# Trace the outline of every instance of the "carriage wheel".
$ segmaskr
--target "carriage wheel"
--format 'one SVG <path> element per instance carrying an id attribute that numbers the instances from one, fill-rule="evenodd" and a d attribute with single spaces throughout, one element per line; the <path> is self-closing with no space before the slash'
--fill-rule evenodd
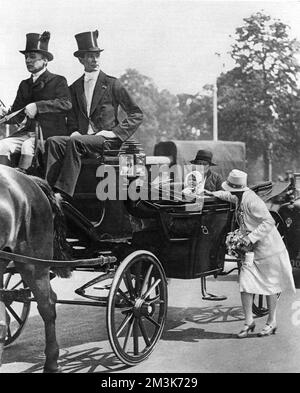
<path id="1" fill-rule="evenodd" d="M 254 295 L 253 298 L 252 310 L 254 314 L 260 317 L 267 315 L 269 311 L 267 306 L 266 297 L 267 296 L 261 295 Z"/>
<path id="2" fill-rule="evenodd" d="M 264 316 L 268 314 L 269 310 L 267 306 L 266 296 L 264 295 L 254 295 L 253 297 L 253 301 L 252 310 L 254 314 L 260 317 Z M 280 294 L 277 295 L 277 296 L 279 300 Z"/>
<path id="3" fill-rule="evenodd" d="M 164 327 L 167 310 L 167 283 L 164 271 L 159 261 L 152 253 L 145 251 L 136 251 L 126 257 L 117 270 L 109 294 L 107 312 L 106 316 L 109 341 L 116 355 L 123 363 L 133 366 L 144 360 L 150 355 L 161 335 Z"/>
<path id="4" fill-rule="evenodd" d="M 6 338 L 5 342 L 5 346 L 7 346 L 14 342 L 20 335 L 26 323 L 30 310 L 31 305 L 30 301 L 26 302 L 14 301 L 10 303 L 6 303 L 6 314 L 8 325 L 8 329 Z M 6 273 L 4 276 L 4 289 L 8 289 L 10 290 L 15 289 L 28 288 L 18 273 Z"/>

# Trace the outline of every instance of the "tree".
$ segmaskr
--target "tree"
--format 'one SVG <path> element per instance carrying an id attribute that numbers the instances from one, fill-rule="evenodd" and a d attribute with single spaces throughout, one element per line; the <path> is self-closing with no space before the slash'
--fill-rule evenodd
<path id="1" fill-rule="evenodd" d="M 194 95 L 188 94 L 182 94 L 178 95 L 179 101 L 179 107 L 184 116 L 183 119 L 181 129 L 181 139 L 197 140 L 202 139 L 212 139 L 213 127 L 213 85 L 205 85 L 203 88 L 203 92 L 199 92 Z"/>
<path id="2" fill-rule="evenodd" d="M 166 137 L 169 139 L 178 138 L 180 131 L 180 126 L 182 119 L 182 114 L 179 109 L 179 105 L 178 98 L 167 90 L 163 90 L 160 92 L 152 80 L 152 79 L 139 73 L 137 70 L 129 69 L 120 78 L 120 80 L 130 93 L 142 110 L 144 115 L 143 122 L 136 133 L 136 137 L 142 144 L 147 154 L 153 154 L 153 147 L 162 137 Z"/>
<path id="3" fill-rule="evenodd" d="M 245 141 L 250 156 L 263 155 L 265 164 L 265 178 L 267 173 L 268 153 L 269 146 L 273 146 L 275 156 L 286 147 L 284 140 L 295 141 L 295 137 L 299 128 L 299 114 L 295 115 L 290 114 L 292 109 L 297 111 L 295 98 L 298 96 L 297 77 L 300 68 L 295 56 L 299 50 L 299 43 L 294 39 L 290 39 L 288 33 L 289 27 L 280 21 L 263 13 L 259 12 L 244 20 L 244 25 L 236 29 L 235 42 L 232 47 L 231 55 L 237 66 L 231 71 L 221 76 L 218 81 L 219 101 L 219 116 L 220 136 L 226 139 L 237 139 Z M 298 144 L 293 144 L 295 149 Z"/>

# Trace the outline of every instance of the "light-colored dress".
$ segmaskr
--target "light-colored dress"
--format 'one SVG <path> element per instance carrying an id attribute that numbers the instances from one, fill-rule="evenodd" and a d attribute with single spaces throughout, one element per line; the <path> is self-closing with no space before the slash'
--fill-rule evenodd
<path id="1" fill-rule="evenodd" d="M 252 190 L 248 190 L 243 193 L 242 199 L 239 206 L 238 198 L 227 191 L 218 191 L 213 193 L 216 197 L 236 204 L 239 216 L 239 221 L 243 221 L 245 227 L 250 233 L 248 234 L 249 238 L 254 245 L 254 262 L 251 266 L 246 265 L 242 265 L 239 281 L 240 291 L 255 294 L 270 295 L 280 293 L 284 291 L 290 291 L 295 292 L 295 287 L 289 255 L 281 236 L 276 227 L 275 222 L 262 199 L 255 194 Z"/>

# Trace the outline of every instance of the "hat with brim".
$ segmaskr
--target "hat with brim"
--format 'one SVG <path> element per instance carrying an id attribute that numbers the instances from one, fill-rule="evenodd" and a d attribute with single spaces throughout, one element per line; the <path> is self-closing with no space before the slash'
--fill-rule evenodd
<path id="1" fill-rule="evenodd" d="M 23 54 L 25 54 L 31 52 L 39 53 L 46 57 L 48 61 L 52 61 L 54 57 L 48 50 L 48 45 L 50 38 L 50 32 L 46 31 L 41 34 L 35 33 L 30 33 L 26 34 L 26 46 L 25 50 L 20 50 L 19 52 Z"/>
<path id="2" fill-rule="evenodd" d="M 98 30 L 94 30 L 96 31 L 92 31 L 80 33 L 75 35 L 75 38 L 77 42 L 78 50 L 73 53 L 75 57 L 83 57 L 85 53 L 91 52 L 98 53 L 102 52 L 105 49 L 99 49 L 97 41 L 99 33 Z"/>
<path id="3" fill-rule="evenodd" d="M 215 166 L 218 164 L 213 163 L 212 160 L 213 155 L 211 151 L 207 150 L 199 150 L 196 155 L 195 159 L 191 160 L 190 163 L 197 165 L 204 165 L 207 163 L 211 166 Z"/>
<path id="4" fill-rule="evenodd" d="M 242 192 L 250 189 L 247 185 L 247 173 L 244 172 L 236 169 L 235 169 L 230 172 L 226 181 L 222 183 L 222 187 L 225 191 L 236 192 Z"/>

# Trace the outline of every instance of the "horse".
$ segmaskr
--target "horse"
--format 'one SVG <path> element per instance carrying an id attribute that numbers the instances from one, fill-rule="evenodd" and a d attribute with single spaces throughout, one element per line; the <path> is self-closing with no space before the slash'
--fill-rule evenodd
<path id="1" fill-rule="evenodd" d="M 63 223 L 63 214 L 60 204 L 56 199 L 49 185 L 42 179 L 24 174 L 11 167 L 0 165 L 0 250 L 35 258 L 51 260 L 55 259 L 68 259 Z M 44 372 L 51 373 L 59 372 L 58 362 L 59 350 L 57 341 L 55 324 L 56 318 L 56 303 L 57 297 L 50 284 L 50 266 L 40 265 L 36 263 L 22 263 L 14 262 L 16 269 L 31 290 L 37 303 L 38 311 L 44 322 L 45 334 L 45 355 Z M 2 315 L 0 319 L 0 341 L 5 339 L 6 315 L 3 311 L 4 304 L 0 300 L 0 313 L 2 308 Z M 3 289 L 3 277 L 9 261 L 0 258 L 0 288 Z M 64 268 L 57 274 L 63 277 L 70 277 L 70 270 Z"/>

